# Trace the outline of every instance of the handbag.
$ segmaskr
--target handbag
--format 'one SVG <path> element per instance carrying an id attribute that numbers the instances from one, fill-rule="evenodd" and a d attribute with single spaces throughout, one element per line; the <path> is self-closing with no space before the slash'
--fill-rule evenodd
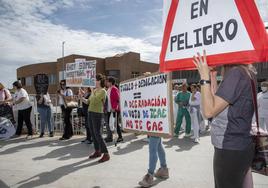
<path id="1" fill-rule="evenodd" d="M 117 114 L 115 113 L 117 112 L 111 112 L 109 120 L 109 126 L 111 131 L 114 131 L 115 129 L 116 121 L 116 117 L 114 117 L 113 113 Z"/>
<path id="2" fill-rule="evenodd" d="M 254 156 L 251 167 L 253 172 L 268 176 L 268 134 L 260 133 L 259 126 L 259 121 L 257 105 L 257 97 L 255 83 L 253 79 L 251 79 L 251 87 L 253 99 L 254 109 L 256 117 L 256 121 L 257 129 L 253 130 L 252 133 L 252 137 L 255 150 Z"/>
<path id="3" fill-rule="evenodd" d="M 67 101 L 69 102 L 65 101 L 65 107 L 68 108 L 77 108 L 78 106 L 78 102 L 72 101 Z"/>

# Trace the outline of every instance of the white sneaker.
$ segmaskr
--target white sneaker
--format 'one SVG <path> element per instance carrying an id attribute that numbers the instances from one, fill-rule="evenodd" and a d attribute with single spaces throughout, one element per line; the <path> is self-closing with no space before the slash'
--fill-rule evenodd
<path id="1" fill-rule="evenodd" d="M 184 138 L 185 137 L 189 137 L 193 134 L 190 133 L 189 134 L 185 134 Z"/>
<path id="2" fill-rule="evenodd" d="M 153 176 L 151 174 L 147 173 L 143 178 L 142 181 L 139 182 L 139 186 L 140 185 L 143 187 L 147 187 L 145 188 L 152 186 L 153 184 Z"/>
<path id="3" fill-rule="evenodd" d="M 195 138 L 193 142 L 195 143 L 199 143 L 199 138 Z"/>

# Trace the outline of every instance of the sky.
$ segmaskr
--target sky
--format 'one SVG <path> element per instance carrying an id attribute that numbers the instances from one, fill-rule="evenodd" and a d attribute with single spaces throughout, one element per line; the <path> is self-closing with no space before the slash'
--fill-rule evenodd
<path id="1" fill-rule="evenodd" d="M 141 53 L 141 59 L 147 61 L 158 63 L 158 59 L 161 48 L 162 34 L 162 16 L 163 0 L 11 0 L 0 0 L 0 65 L 1 69 L 0 78 L 0 82 L 4 83 L 7 87 L 11 87 L 11 85 L 16 78 L 16 69 L 24 65 L 45 62 L 52 62 L 61 57 L 62 53 L 62 42 L 65 41 L 65 55 L 76 54 L 86 55 L 98 57 L 106 57 L 125 52 L 132 51 Z M 262 19 L 268 22 L 268 0 L 256 0 Z"/>

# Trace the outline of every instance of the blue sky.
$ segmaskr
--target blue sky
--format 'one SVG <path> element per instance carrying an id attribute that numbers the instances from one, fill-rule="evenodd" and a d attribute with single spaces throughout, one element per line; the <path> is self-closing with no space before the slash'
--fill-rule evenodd
<path id="1" fill-rule="evenodd" d="M 141 53 L 141 59 L 157 63 L 161 48 L 162 32 L 162 14 L 163 0 L 0 0 L 0 64 L 1 68 L 0 81 L 9 87 L 16 78 L 16 69 L 21 66 L 29 64 L 54 61 L 61 56 L 61 45 L 62 41 L 66 41 L 65 46 L 65 55 L 77 54 L 101 57 L 113 56 L 118 53 L 133 51 Z M 268 21 L 268 0 L 257 0 L 260 12 L 264 19 Z"/>
<path id="2" fill-rule="evenodd" d="M 161 28 L 162 12 L 162 1 L 160 0 L 143 1 L 135 0 L 130 1 L 130 0 L 113 1 L 107 0 L 98 0 L 92 1 L 93 5 L 84 6 L 82 5 L 59 10 L 56 15 L 56 17 L 51 16 L 51 18 L 55 24 L 65 24 L 72 28 L 82 29 L 116 35 L 123 36 L 127 36 L 137 38 L 144 37 L 148 34 L 146 30 L 146 26 L 156 26 Z"/>

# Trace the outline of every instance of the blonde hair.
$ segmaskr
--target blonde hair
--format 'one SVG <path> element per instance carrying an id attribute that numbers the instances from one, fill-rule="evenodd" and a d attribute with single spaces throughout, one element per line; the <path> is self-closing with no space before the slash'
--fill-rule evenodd
<path id="1" fill-rule="evenodd" d="M 4 89 L 5 87 L 0 81 L 0 88 Z"/>

